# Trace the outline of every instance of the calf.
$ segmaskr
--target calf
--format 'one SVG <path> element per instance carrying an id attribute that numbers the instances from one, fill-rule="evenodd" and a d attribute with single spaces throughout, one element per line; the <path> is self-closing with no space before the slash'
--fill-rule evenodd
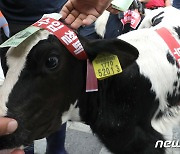
<path id="1" fill-rule="evenodd" d="M 168 8 L 163 10 L 158 11 L 146 21 L 152 25 L 152 23 L 161 23 L 153 28 L 142 29 L 122 35 L 117 39 L 105 40 L 95 40 L 90 42 L 79 36 L 79 39 L 83 46 L 90 61 L 91 61 L 100 53 L 110 53 L 118 56 L 120 62 L 123 70 L 122 73 L 113 76 L 102 80 L 98 80 L 98 91 L 94 92 L 86 92 L 86 69 L 87 65 L 86 60 L 77 60 L 58 39 L 51 33 L 46 30 L 41 30 L 31 36 L 15 48 L 11 47 L 2 60 L 2 64 L 6 77 L 5 81 L 0 89 L 0 115 L 15 118 L 19 125 L 17 130 L 12 134 L 0 137 L 0 149 L 17 147 L 30 143 L 36 139 L 42 138 L 57 130 L 63 122 L 71 119 L 71 113 L 78 105 L 81 120 L 90 125 L 91 129 L 99 138 L 102 143 L 112 152 L 116 154 L 163 154 L 168 153 L 168 150 L 162 147 L 155 147 L 157 141 L 172 140 L 172 129 L 179 121 L 180 81 L 179 83 L 180 73 L 179 66 L 167 45 L 155 30 L 158 27 L 166 27 L 171 33 L 176 40 L 180 43 L 180 21 L 176 20 L 170 16 L 171 22 L 166 23 L 166 14 L 171 14 L 180 15 L 180 11 L 172 8 Z"/>

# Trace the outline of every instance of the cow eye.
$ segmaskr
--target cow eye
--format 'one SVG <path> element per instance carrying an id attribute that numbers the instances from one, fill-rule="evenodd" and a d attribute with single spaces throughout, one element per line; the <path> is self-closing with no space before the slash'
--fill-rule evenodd
<path id="1" fill-rule="evenodd" d="M 48 69 L 54 69 L 58 66 L 59 62 L 59 61 L 58 57 L 54 56 L 50 56 L 52 57 L 48 57 L 48 59 L 47 59 L 45 64 Z"/>

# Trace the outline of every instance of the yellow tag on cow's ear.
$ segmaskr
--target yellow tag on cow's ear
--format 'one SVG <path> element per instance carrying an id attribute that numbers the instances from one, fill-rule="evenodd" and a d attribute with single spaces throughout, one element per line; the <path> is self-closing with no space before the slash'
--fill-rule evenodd
<path id="1" fill-rule="evenodd" d="M 122 72 L 122 70 L 118 57 L 115 55 L 107 53 L 102 53 L 104 54 L 99 54 L 93 61 L 92 63 L 94 68 L 95 74 L 97 78 L 97 79 L 101 80 L 111 76 Z"/>

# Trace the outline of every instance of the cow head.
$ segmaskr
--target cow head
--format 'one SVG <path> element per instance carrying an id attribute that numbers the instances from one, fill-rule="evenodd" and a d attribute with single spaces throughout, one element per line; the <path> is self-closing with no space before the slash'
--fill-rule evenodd
<path id="1" fill-rule="evenodd" d="M 5 80 L 3 84 L 0 88 L 0 116 L 5 116 L 13 118 L 17 120 L 19 125 L 17 130 L 12 134 L 0 137 L 0 149 L 17 147 L 22 145 L 31 143 L 33 140 L 45 137 L 59 128 L 62 123 L 69 119 L 70 113 L 66 111 L 71 111 L 76 104 L 78 98 L 85 89 L 86 75 L 86 61 L 76 59 L 60 42 L 56 37 L 45 30 L 40 30 L 28 38 L 17 47 L 8 49 L 7 53 L 2 58 L 2 64 L 5 75 Z M 120 40 L 102 40 L 90 42 L 80 37 L 79 38 L 85 49 L 90 60 L 96 57 L 99 52 L 110 52 L 118 55 L 121 62 L 122 67 L 125 68 L 129 65 L 134 62 L 138 55 L 138 52 L 136 48 L 125 42 Z"/>

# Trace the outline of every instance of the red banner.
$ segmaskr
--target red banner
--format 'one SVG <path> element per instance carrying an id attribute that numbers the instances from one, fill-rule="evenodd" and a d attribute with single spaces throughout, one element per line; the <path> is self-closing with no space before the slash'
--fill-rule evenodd
<path id="1" fill-rule="evenodd" d="M 61 22 L 57 20 L 52 18 L 46 17 L 41 19 L 32 25 L 34 26 L 42 28 L 47 30 L 55 35 L 68 50 L 77 58 L 81 60 L 83 60 L 87 59 L 87 56 L 82 45 L 77 36 L 73 31 Z"/>

